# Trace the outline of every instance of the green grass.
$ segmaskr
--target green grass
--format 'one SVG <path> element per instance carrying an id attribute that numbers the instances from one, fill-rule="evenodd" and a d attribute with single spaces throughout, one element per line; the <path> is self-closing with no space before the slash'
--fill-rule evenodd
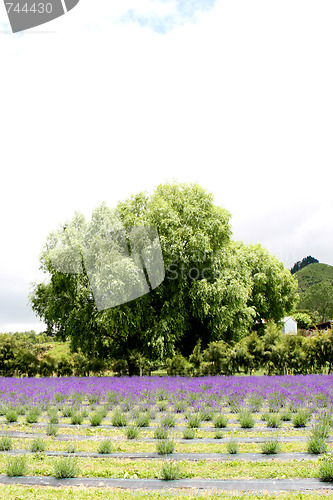
<path id="1" fill-rule="evenodd" d="M 253 493 L 219 492 L 219 493 L 196 491 L 176 492 L 169 489 L 166 491 L 141 491 L 136 492 L 107 488 L 78 488 L 74 490 L 71 488 L 36 487 L 16 485 L 5 486 L 0 486 L 0 491 L 1 497 L 7 500 L 93 500 L 132 500 L 136 498 L 147 500 L 157 499 L 158 500 L 166 499 L 175 500 L 195 500 L 199 498 L 208 498 L 212 500 L 278 500 L 309 500 L 333 500 L 333 493 L 323 495 L 323 493 L 280 493 L 279 495 L 261 492 Z"/>
<path id="2" fill-rule="evenodd" d="M 241 460 L 225 461 L 225 462 L 211 460 L 191 461 L 181 460 L 183 476 L 190 478 L 223 479 L 274 478 L 294 478 L 319 477 L 319 463 L 313 460 L 293 461 L 279 461 L 278 454 L 274 461 L 264 462 L 253 462 Z M 116 459 L 109 457 L 101 457 L 99 458 L 77 458 L 80 471 L 80 477 L 99 477 L 122 478 L 126 472 L 126 477 L 151 478 L 158 478 L 160 473 L 161 460 L 144 460 Z M 53 475 L 54 464 L 57 458 L 43 455 L 27 454 L 28 476 L 48 476 Z M 6 456 L 0 455 L 0 474 L 6 474 Z"/>
<path id="3" fill-rule="evenodd" d="M 219 492 L 219 493 L 196 491 L 176 492 L 169 489 L 166 491 L 141 491 L 136 492 L 107 488 L 78 488 L 74 490 L 71 488 L 36 487 L 16 485 L 0 486 L 0 495 L 7 500 L 93 500 L 132 500 L 136 498 L 147 500 L 157 499 L 158 500 L 166 499 L 175 500 L 195 500 L 199 498 L 208 498 L 212 500 L 278 500 L 309 500 L 328 500 L 333 500 L 333 493 L 323 495 L 323 493 L 280 493 L 279 495 L 261 492 L 253 493 Z"/>

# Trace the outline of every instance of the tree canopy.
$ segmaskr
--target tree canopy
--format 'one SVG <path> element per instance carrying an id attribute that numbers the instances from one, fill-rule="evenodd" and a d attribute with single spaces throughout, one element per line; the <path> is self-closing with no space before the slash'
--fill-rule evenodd
<path id="1" fill-rule="evenodd" d="M 158 186 L 152 194 L 139 193 L 122 202 L 114 210 L 103 204 L 94 210 L 90 221 L 86 221 L 83 215 L 76 213 L 74 218 L 49 235 L 41 257 L 41 267 L 48 276 L 48 281 L 33 284 L 30 299 L 32 309 L 47 324 L 49 332 L 55 332 L 61 340 L 69 339 L 73 350 L 80 350 L 86 355 L 115 359 L 126 359 L 130 363 L 134 352 L 151 360 L 163 360 L 174 355 L 176 351 L 188 356 L 200 339 L 204 348 L 212 341 L 236 342 L 249 333 L 254 326 L 264 320 L 279 320 L 293 309 L 295 303 L 297 283 L 283 264 L 260 245 L 249 245 L 231 240 L 230 215 L 228 211 L 214 204 L 213 196 L 197 184 L 168 183 Z M 154 265 L 163 258 L 164 268 Z"/>

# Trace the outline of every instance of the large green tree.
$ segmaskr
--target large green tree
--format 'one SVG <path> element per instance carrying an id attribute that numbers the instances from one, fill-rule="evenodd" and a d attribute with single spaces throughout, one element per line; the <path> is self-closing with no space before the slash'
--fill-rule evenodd
<path id="1" fill-rule="evenodd" d="M 61 339 L 70 339 L 73 351 L 80 349 L 86 355 L 114 359 L 126 359 L 131 373 L 132 353 L 136 352 L 151 360 L 171 358 L 177 350 L 188 356 L 200 339 L 204 348 L 212 341 L 237 341 L 248 333 L 256 321 L 263 319 L 279 319 L 288 312 L 294 303 L 295 281 L 281 263 L 260 246 L 249 246 L 231 241 L 230 213 L 214 204 L 212 195 L 196 184 L 167 183 L 157 187 L 151 196 L 142 192 L 117 205 L 116 211 L 103 204 L 94 211 L 89 222 L 80 214 L 49 235 L 41 259 L 41 267 L 50 279 L 46 282 L 34 284 L 30 297 L 31 307 Z M 153 285 L 149 268 L 159 250 L 151 234 L 158 234 L 165 270 L 164 280 L 159 275 L 156 286 L 150 286 L 150 293 L 146 293 L 143 277 Z M 128 249 L 137 251 L 132 260 L 126 253 Z M 129 287 L 134 300 L 127 301 Z M 144 260 L 146 267 L 138 265 Z"/>
<path id="2" fill-rule="evenodd" d="M 324 281 L 319 283 L 312 285 L 304 295 L 300 303 L 300 307 L 303 307 L 310 310 L 314 315 L 318 322 L 324 322 L 332 319 L 333 315 L 333 287 L 331 283 L 327 281 Z"/>

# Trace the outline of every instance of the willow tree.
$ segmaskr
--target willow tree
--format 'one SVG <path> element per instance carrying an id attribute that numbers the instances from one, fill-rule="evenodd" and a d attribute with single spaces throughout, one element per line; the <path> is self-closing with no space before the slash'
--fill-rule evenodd
<path id="1" fill-rule="evenodd" d="M 237 341 L 248 333 L 258 318 L 283 316 L 293 302 L 293 277 L 272 259 L 272 265 L 260 267 L 260 291 L 258 285 L 257 269 L 262 261 L 269 262 L 268 252 L 232 242 L 228 211 L 214 204 L 213 196 L 197 184 L 168 183 L 158 186 L 151 195 L 140 193 L 129 198 L 112 209 L 103 204 L 94 210 L 90 222 L 78 213 L 49 236 L 41 256 L 41 267 L 48 276 L 48 281 L 34 284 L 30 297 L 31 307 L 62 340 L 69 339 L 73 350 L 81 349 L 84 354 L 113 359 L 125 359 L 131 364 L 133 352 L 152 360 L 163 360 L 174 355 L 177 350 L 187 356 L 200 339 L 204 348 L 212 341 Z M 257 293 L 265 293 L 265 281 L 261 275 L 266 272 L 269 301 L 257 300 Z M 281 307 L 275 312 L 277 298 Z"/>

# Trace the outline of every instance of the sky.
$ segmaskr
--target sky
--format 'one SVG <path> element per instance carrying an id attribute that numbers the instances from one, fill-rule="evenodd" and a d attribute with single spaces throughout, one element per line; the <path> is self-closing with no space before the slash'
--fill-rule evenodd
<path id="1" fill-rule="evenodd" d="M 0 2 L 0 138 L 1 184 L 0 202 L 2 237 L 0 252 L 0 332 L 35 330 L 43 331 L 45 326 L 30 309 L 27 301 L 31 282 L 45 279 L 39 268 L 39 258 L 48 234 L 79 211 L 89 218 L 93 209 L 104 202 L 111 207 L 140 191 L 152 192 L 157 185 L 169 181 L 196 182 L 213 194 L 215 203 L 230 211 L 233 239 L 262 244 L 289 268 L 297 261 L 309 255 L 333 266 L 332 134 L 333 130 L 332 2 L 300 0 L 80 0 L 79 4 L 67 14 L 39 27 L 12 35 L 4 5 Z"/>

